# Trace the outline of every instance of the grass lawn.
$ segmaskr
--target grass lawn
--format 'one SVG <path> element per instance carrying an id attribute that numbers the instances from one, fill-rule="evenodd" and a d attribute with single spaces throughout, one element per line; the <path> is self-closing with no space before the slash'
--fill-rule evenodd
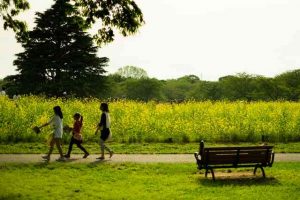
<path id="1" fill-rule="evenodd" d="M 198 143 L 108 143 L 116 153 L 126 154 L 141 153 L 145 154 L 154 153 L 192 153 L 198 151 L 199 145 Z M 9 153 L 46 153 L 48 150 L 48 146 L 44 143 L 14 143 L 10 144 L 0 144 L 0 154 Z M 269 144 L 274 146 L 274 151 L 277 153 L 300 153 L 300 142 L 296 143 L 285 143 Z M 246 146 L 261 145 L 256 143 L 245 143 L 225 144 L 205 143 L 205 146 L 209 147 L 216 146 Z M 100 149 L 97 143 L 85 143 L 83 144 L 90 153 L 99 153 Z M 82 153 L 74 144 L 73 149 L 73 153 Z M 64 152 L 66 152 L 69 144 L 63 144 Z M 56 147 L 54 152 L 57 152 Z"/>
<path id="2" fill-rule="evenodd" d="M 204 178 L 204 174 L 197 171 L 195 164 L 139 164 L 125 163 L 115 164 L 103 162 L 94 162 L 96 163 L 84 164 L 56 163 L 46 164 L 0 164 L 1 170 L 0 189 L 0 199 L 81 199 L 187 199 L 226 199 L 230 200 L 235 199 L 285 199 L 294 200 L 299 199 L 300 193 L 300 173 L 300 163 L 275 163 L 272 168 L 266 168 L 267 179 L 260 178 L 262 174 L 252 175 L 252 169 L 244 169 L 234 170 L 230 173 L 224 171 L 216 170 L 216 177 L 217 179 L 215 183 L 209 178 Z M 239 173 L 246 174 L 241 177 Z"/>

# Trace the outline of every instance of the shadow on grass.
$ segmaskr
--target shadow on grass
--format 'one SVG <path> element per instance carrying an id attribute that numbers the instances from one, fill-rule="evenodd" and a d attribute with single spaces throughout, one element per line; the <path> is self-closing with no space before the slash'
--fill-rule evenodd
<path id="1" fill-rule="evenodd" d="M 222 177 L 215 176 L 215 181 L 213 181 L 211 176 L 206 177 L 208 178 L 203 177 L 199 177 L 199 183 L 204 186 L 208 186 L 217 187 L 221 185 L 225 185 L 242 186 L 249 186 L 268 185 L 280 185 L 280 182 L 274 177 L 268 177 L 264 178 L 259 176 L 248 175 L 250 176 L 244 176 L 238 177 L 240 176 L 230 177 L 231 176 L 227 177 L 222 176 Z"/>
<path id="2" fill-rule="evenodd" d="M 3 200 L 12 200 L 19 199 L 23 196 L 20 194 L 10 194 L 6 195 L 0 195 L 0 199 Z"/>
<path id="3" fill-rule="evenodd" d="M 68 158 L 63 162 L 68 163 L 80 160 L 80 158 Z"/>
<path id="4" fill-rule="evenodd" d="M 92 162 L 87 164 L 87 166 L 92 167 L 103 164 L 107 163 L 109 160 L 96 160 Z"/>

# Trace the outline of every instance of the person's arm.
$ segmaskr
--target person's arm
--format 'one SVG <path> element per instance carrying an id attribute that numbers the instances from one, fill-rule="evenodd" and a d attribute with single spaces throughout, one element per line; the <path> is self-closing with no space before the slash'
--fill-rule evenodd
<path id="1" fill-rule="evenodd" d="M 95 134 L 96 136 L 98 132 L 100 127 L 99 128 L 98 124 L 95 132 Z"/>
<path id="2" fill-rule="evenodd" d="M 103 127 L 106 122 L 106 117 L 104 113 L 102 113 L 100 122 L 97 127 L 95 132 L 95 136 L 96 135 L 100 128 Z"/>
<path id="3" fill-rule="evenodd" d="M 49 125 L 51 123 L 48 122 L 38 127 L 40 129 L 44 127 Z"/>
<path id="4" fill-rule="evenodd" d="M 38 128 L 40 129 L 53 123 L 54 119 L 54 117 L 52 117 L 49 122 L 45 123 L 39 127 Z"/>

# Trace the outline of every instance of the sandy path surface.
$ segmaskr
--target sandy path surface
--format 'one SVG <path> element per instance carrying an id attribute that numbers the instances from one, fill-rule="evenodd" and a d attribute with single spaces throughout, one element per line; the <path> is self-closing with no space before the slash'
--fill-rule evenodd
<path id="1" fill-rule="evenodd" d="M 123 162 L 146 163 L 195 163 L 195 159 L 193 154 L 115 154 L 112 158 L 108 158 L 108 154 L 104 162 Z M 0 163 L 35 163 L 44 162 L 42 158 L 43 154 L 0 154 Z M 300 162 L 300 153 L 276 153 L 275 156 L 275 162 Z M 82 155 L 76 154 L 72 155 L 70 159 L 66 159 L 66 162 L 79 163 L 91 163 L 96 161 L 103 162 L 96 159 L 100 155 L 91 155 L 85 159 L 82 158 Z M 56 159 L 59 157 L 56 153 L 51 156 L 50 162 L 56 162 Z"/>

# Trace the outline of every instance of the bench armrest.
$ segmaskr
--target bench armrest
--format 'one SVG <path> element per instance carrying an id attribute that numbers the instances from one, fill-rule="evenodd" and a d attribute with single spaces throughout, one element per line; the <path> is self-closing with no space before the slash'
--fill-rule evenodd
<path id="1" fill-rule="evenodd" d="M 198 166 L 198 169 L 201 170 L 202 168 L 202 164 L 201 155 L 197 152 L 195 152 L 194 155 L 195 158 Z"/>
<path id="2" fill-rule="evenodd" d="M 275 153 L 276 152 L 272 151 L 271 156 L 271 160 L 269 166 L 271 167 L 274 161 Z"/>

